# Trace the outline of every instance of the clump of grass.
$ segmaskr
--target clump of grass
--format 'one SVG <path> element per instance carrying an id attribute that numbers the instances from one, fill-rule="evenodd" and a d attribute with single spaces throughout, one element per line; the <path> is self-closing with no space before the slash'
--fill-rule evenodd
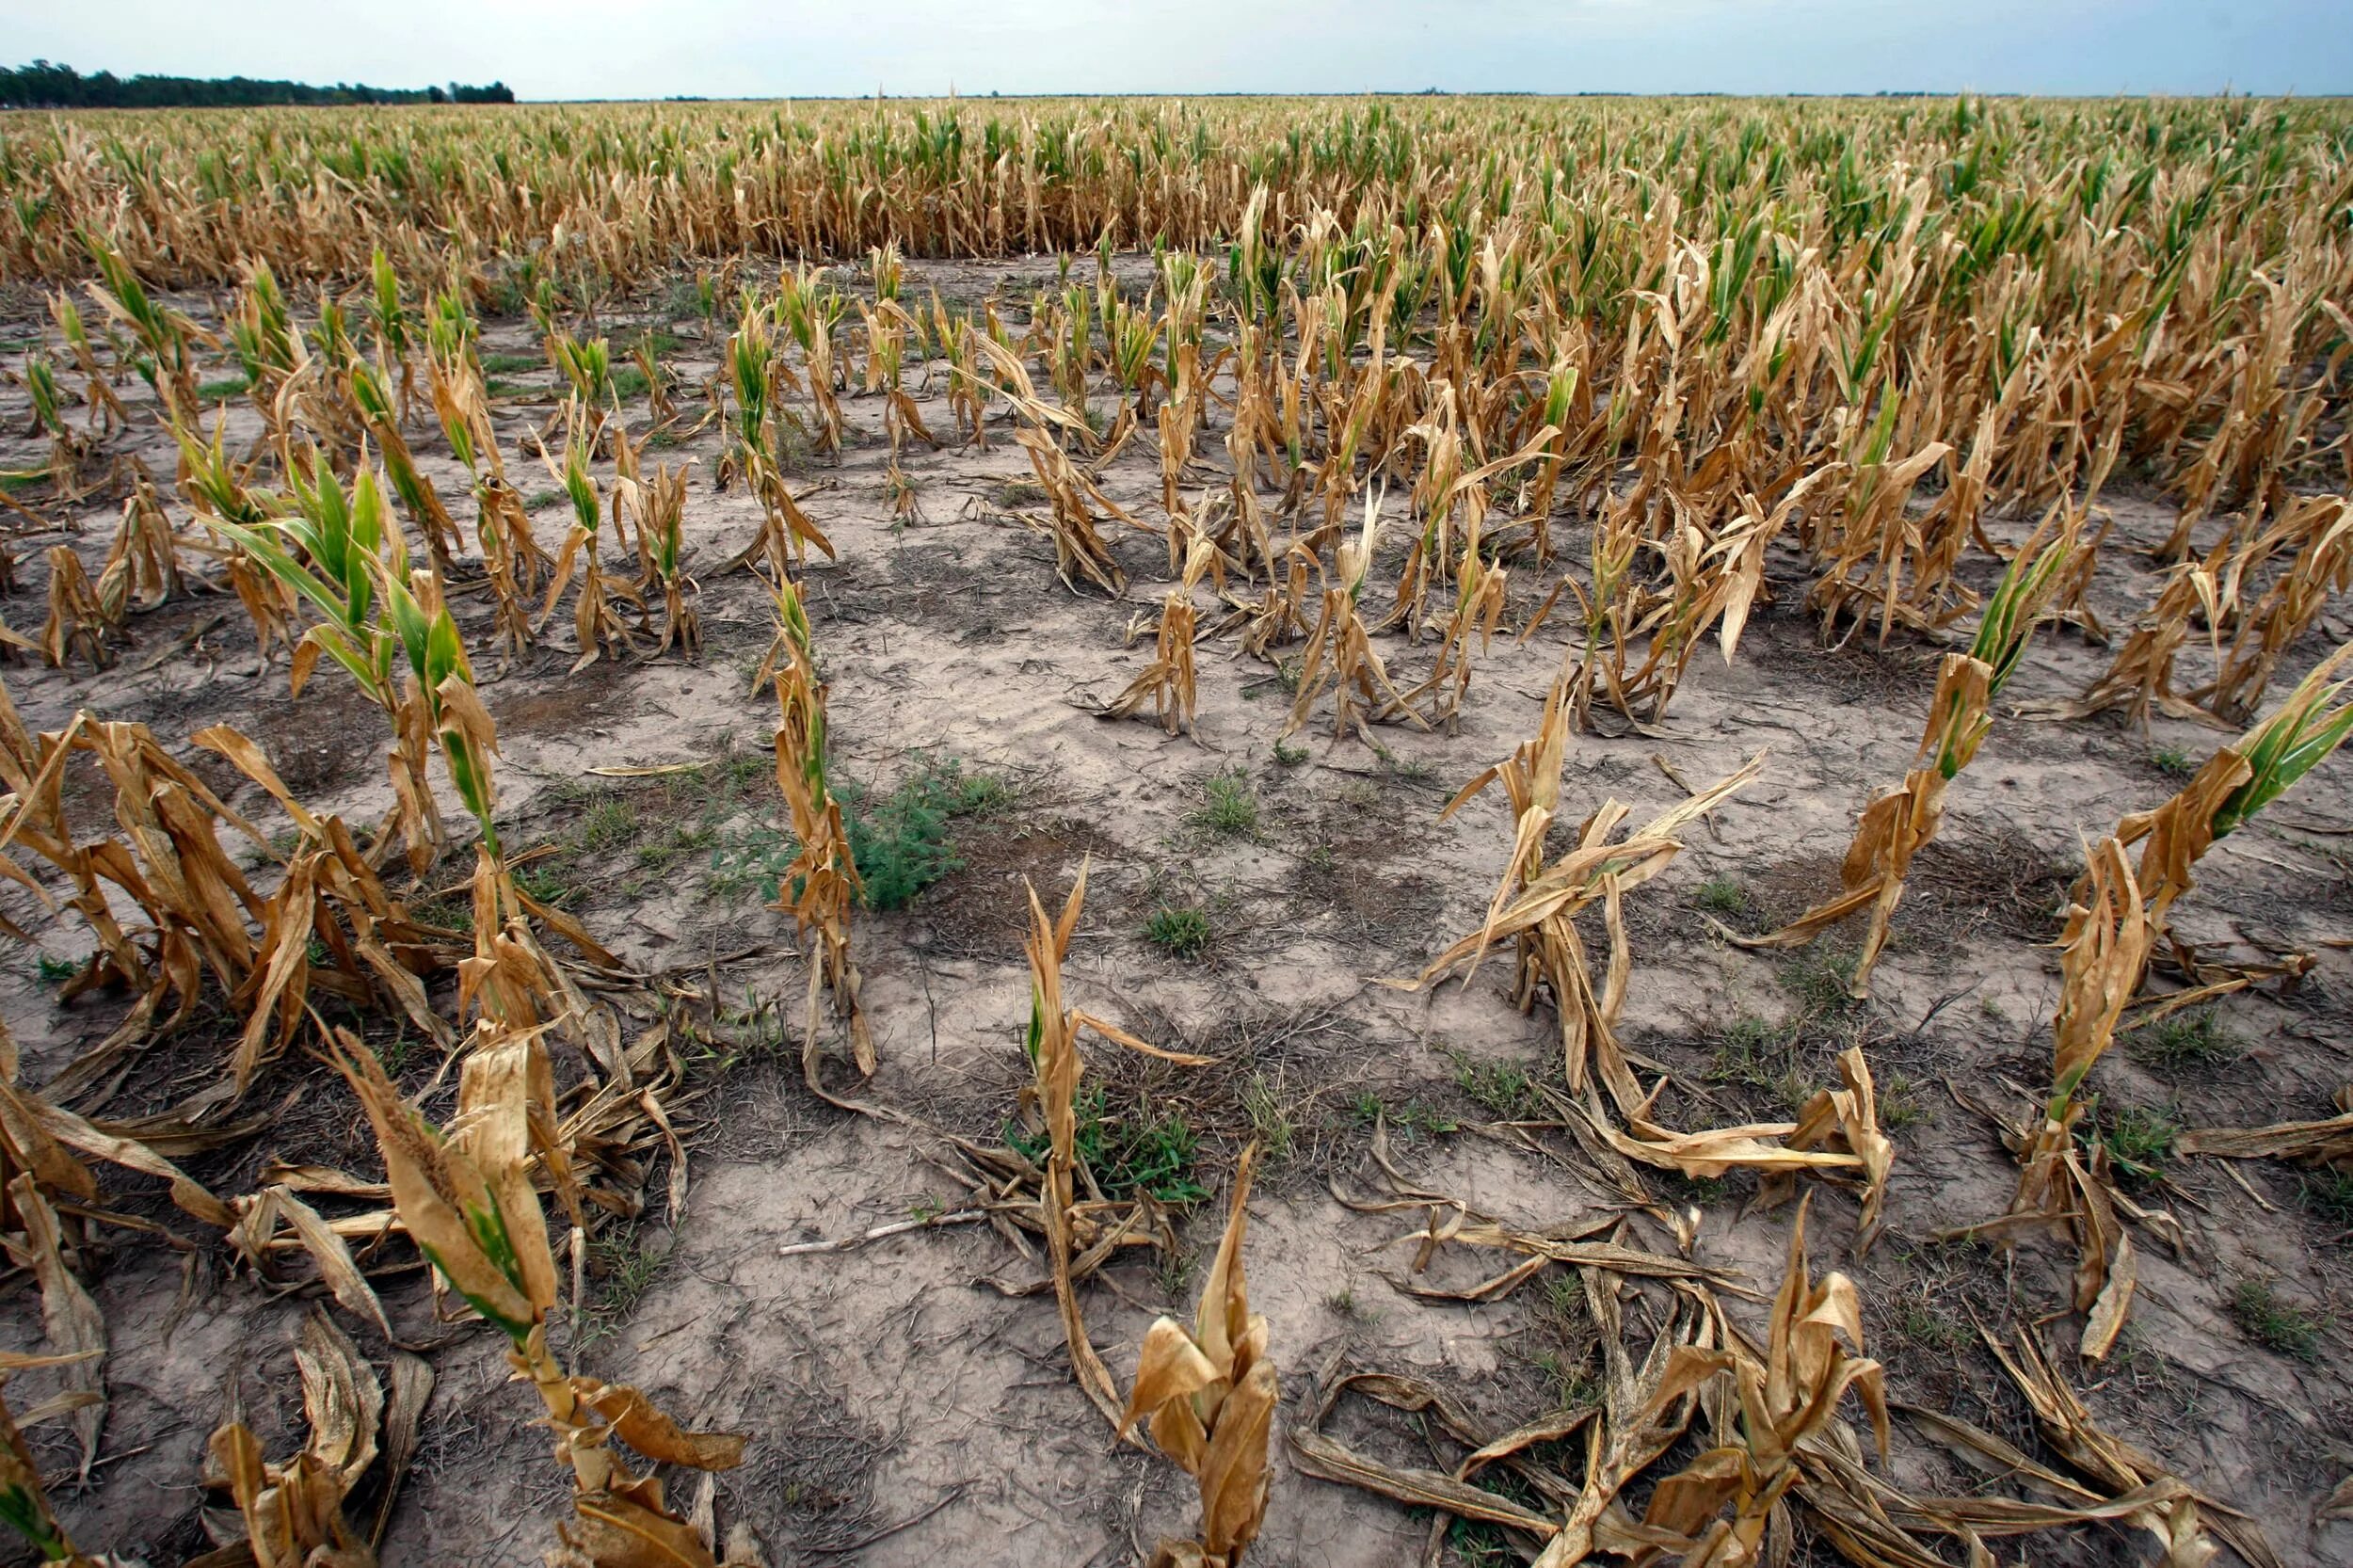
<path id="1" fill-rule="evenodd" d="M 1924 1296 L 1905 1302 L 1897 1324 L 1898 1334 L 1910 1343 L 1953 1354 L 1964 1353 L 1977 1340 L 1967 1323 L 1938 1307 Z"/>
<path id="2" fill-rule="evenodd" d="M 1706 1207 L 1721 1202 L 1727 1197 L 1730 1190 L 1726 1179 L 1721 1176 L 1691 1177 L 1673 1171 L 1653 1172 L 1653 1178 L 1671 1203 Z"/>
<path id="3" fill-rule="evenodd" d="M 441 930 L 471 934 L 472 929 L 472 910 L 470 899 L 440 897 L 417 900 L 408 904 L 409 917 L 419 924 Z"/>
<path id="4" fill-rule="evenodd" d="M 550 368 L 546 360 L 539 355 L 512 353 L 488 353 L 481 356 L 481 367 L 487 376 L 509 376 L 545 371 Z"/>
<path id="5" fill-rule="evenodd" d="M 2183 747 L 2168 745 L 2154 748 L 2150 754 L 2149 760 L 2157 771 L 2169 777 L 2185 780 L 2195 773 L 2198 763 L 2189 751 Z"/>
<path id="6" fill-rule="evenodd" d="M 1725 876 L 1705 881 L 1694 893 L 1692 902 L 1698 908 L 1715 914 L 1734 916 L 1747 912 L 1752 904 L 1745 888 L 1736 880 Z"/>
<path id="7" fill-rule="evenodd" d="M 1538 1108 L 1539 1100 L 1533 1081 L 1523 1068 L 1509 1063 L 1477 1060 L 1459 1050 L 1447 1051 L 1455 1064 L 1454 1082 L 1465 1095 L 1499 1120 L 1513 1120 L 1528 1117 Z"/>
<path id="8" fill-rule="evenodd" d="M 1246 776 L 1237 770 L 1215 775 L 1204 781 L 1202 788 L 1203 802 L 1189 819 L 1195 826 L 1215 835 L 1226 837 L 1246 837 L 1257 833 L 1259 818 L 1259 803 Z"/>
<path id="9" fill-rule="evenodd" d="M 991 498 L 993 504 L 1003 511 L 1046 504 L 1049 498 L 1044 488 L 1033 481 L 1015 479 L 998 486 Z"/>
<path id="10" fill-rule="evenodd" d="M 687 856 L 712 848 L 718 840 L 718 828 L 707 822 L 670 823 L 651 837 L 634 845 L 634 861 L 643 872 L 657 874 L 667 871 Z"/>
<path id="11" fill-rule="evenodd" d="M 2299 1182 L 2299 1195 L 2308 1209 L 2325 1221 L 2353 1230 L 2353 1173 L 2331 1167 L 2303 1173 Z"/>
<path id="12" fill-rule="evenodd" d="M 1368 1126 L 1385 1118 L 1389 1126 L 1410 1140 L 1417 1137 L 1428 1140 L 1457 1131 L 1459 1125 L 1455 1120 L 1434 1110 L 1417 1097 L 1410 1097 L 1401 1106 L 1391 1106 L 1378 1094 L 1367 1090 L 1357 1095 L 1351 1107 L 1357 1123 Z"/>
<path id="13" fill-rule="evenodd" d="M 245 376 L 240 374 L 203 383 L 198 390 L 200 397 L 208 401 L 223 401 L 245 393 L 250 385 Z"/>
<path id="14" fill-rule="evenodd" d="M 1796 954 L 1782 966 L 1777 979 L 1807 1016 L 1843 1014 L 1865 1004 L 1849 994 L 1858 956 L 1854 952 L 1810 949 Z"/>
<path id="15" fill-rule="evenodd" d="M 1285 767 L 1294 767 L 1306 761 L 1312 754 L 1305 745 L 1295 745 L 1279 739 L 1273 744 L 1273 755 L 1275 761 Z"/>
<path id="16" fill-rule="evenodd" d="M 1145 923 L 1144 934 L 1153 946 L 1174 956 L 1188 960 L 1198 959 L 1209 950 L 1213 936 L 1212 926 L 1208 913 L 1197 905 L 1161 904 L 1152 910 Z"/>
<path id="17" fill-rule="evenodd" d="M 1718 1033 L 1707 1078 L 1711 1082 L 1769 1092 L 1775 1099 L 1794 1111 L 1811 1095 L 1811 1088 L 1799 1067 L 1796 1049 L 1801 1021 L 1779 1024 L 1751 1015 L 1737 1019 Z"/>
<path id="18" fill-rule="evenodd" d="M 2131 1032 L 2127 1049 L 2134 1057 L 2153 1067 L 2173 1073 L 2221 1066 L 2237 1061 L 2245 1055 L 2245 1043 L 2220 1020 L 2217 1008 L 2207 1007 L 2188 1010 L 2155 1020 Z"/>
<path id="19" fill-rule="evenodd" d="M 664 1272 L 672 1252 L 668 1245 L 656 1248 L 641 1240 L 635 1224 L 609 1228 L 606 1235 L 590 1242 L 588 1270 L 597 1283 L 596 1298 L 578 1332 L 581 1344 L 587 1345 L 613 1335 L 629 1319 Z"/>
<path id="20" fill-rule="evenodd" d="M 1294 1147 L 1294 1127 L 1289 1113 L 1282 1100 L 1278 1087 L 1255 1072 L 1241 1092 L 1241 1103 L 1250 1121 L 1253 1136 L 1260 1146 L 1263 1159 L 1270 1163 L 1278 1163 L 1290 1158 Z"/>
<path id="21" fill-rule="evenodd" d="M 1561 1411 L 1573 1412 L 1600 1404 L 1600 1386 L 1586 1358 L 1575 1358 L 1555 1351 L 1543 1351 L 1530 1357 L 1530 1364 L 1544 1373 L 1551 1384 L 1554 1400 Z"/>
<path id="22" fill-rule="evenodd" d="M 2111 1160 L 2130 1176 L 2143 1181 L 2155 1179 L 2172 1153 L 2180 1129 L 2177 1124 L 2160 1112 L 2142 1107 L 2125 1107 L 2099 1135 Z"/>
<path id="23" fill-rule="evenodd" d="M 585 850 L 603 853 L 625 847 L 632 841 L 638 830 L 638 812 L 635 804 L 626 796 L 616 795 L 598 800 L 582 818 L 575 834 L 576 842 Z"/>
<path id="24" fill-rule="evenodd" d="M 790 835 L 763 824 L 726 834 L 711 850 L 708 888 L 721 898 L 733 899 L 756 889 L 764 902 L 776 903 L 781 895 L 783 879 L 797 856 L 797 844 Z"/>
<path id="25" fill-rule="evenodd" d="M 54 986 L 62 984 L 79 972 L 79 967 L 69 961 L 57 958 L 44 952 L 38 954 L 36 962 L 39 977 L 42 984 Z"/>
<path id="26" fill-rule="evenodd" d="M 1103 1086 L 1083 1087 L 1077 1097 L 1074 1149 L 1106 1197 L 1118 1200 L 1144 1194 L 1165 1204 L 1187 1205 L 1205 1199 L 1209 1192 L 1194 1176 L 1197 1136 L 1181 1111 L 1172 1107 L 1156 1109 L 1145 1096 L 1124 1108 L 1111 1108 Z M 1012 1126 L 1006 1131 L 1007 1144 L 1027 1158 L 1043 1161 L 1048 1142 L 1043 1129 L 1033 1136 L 1024 1128 Z"/>
<path id="27" fill-rule="evenodd" d="M 2267 1280 L 2249 1276 L 2236 1284 L 2228 1305 L 2233 1321 L 2251 1339 L 2268 1349 L 2297 1360 L 2310 1360 L 2316 1354 L 2325 1321 L 2321 1317 L 2286 1300 Z"/>
<path id="28" fill-rule="evenodd" d="M 518 867 L 513 873 L 513 883 L 518 889 L 541 904 L 562 907 L 570 905 L 578 897 L 578 890 L 566 877 L 555 857 Z"/>
<path id="29" fill-rule="evenodd" d="M 1881 1081 L 1877 1095 L 1879 1121 L 1882 1130 L 1892 1133 L 1933 1117 L 1921 1101 L 1919 1085 L 1907 1075 L 1894 1074 Z"/>

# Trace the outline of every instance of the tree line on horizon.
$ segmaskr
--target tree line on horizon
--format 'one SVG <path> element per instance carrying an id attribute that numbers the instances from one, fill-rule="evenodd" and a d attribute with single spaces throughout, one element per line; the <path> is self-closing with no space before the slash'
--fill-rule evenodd
<path id="1" fill-rule="evenodd" d="M 516 94 L 501 81 L 480 86 L 454 83 L 409 89 L 344 83 L 327 86 L 244 77 L 202 78 L 142 73 L 121 78 L 107 70 L 86 75 L 71 66 L 38 59 L 26 66 L 0 69 L 0 106 L 18 108 L 157 108 L 161 107 L 448 104 L 512 104 Z"/>

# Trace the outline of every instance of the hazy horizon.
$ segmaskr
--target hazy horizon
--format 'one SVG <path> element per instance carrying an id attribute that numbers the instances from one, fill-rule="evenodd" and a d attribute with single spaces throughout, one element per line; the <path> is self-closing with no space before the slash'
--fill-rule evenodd
<path id="1" fill-rule="evenodd" d="M 2353 92 L 2353 22 L 2342 0 L 1965 0 L 1934 11 L 1902 0 L 1467 0 L 1445 9 L 1396 0 L 1317 0 L 1282 7 L 1209 0 L 1005 0 L 985 16 L 950 0 L 902 0 L 884 25 L 840 7 L 727 0 L 664 7 L 635 0 L 416 0 L 394 11 L 355 13 L 323 27 L 318 8 L 286 0 L 249 0 L 210 8 L 138 0 L 70 10 L 3 0 L 11 65 L 44 58 L 83 71 L 363 83 L 391 88 L 502 80 L 526 100 L 959 96 L 1416 93 L 1827 95 L 1977 92 L 2046 96 L 2253 94 L 2329 96 Z"/>

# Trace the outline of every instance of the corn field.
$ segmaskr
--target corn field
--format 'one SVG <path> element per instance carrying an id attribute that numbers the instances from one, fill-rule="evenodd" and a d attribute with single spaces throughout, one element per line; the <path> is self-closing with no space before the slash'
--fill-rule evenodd
<path id="1" fill-rule="evenodd" d="M 2324 1564 L 2352 1556 L 2353 792 L 2335 756 L 2353 710 L 2353 114 L 2333 102 L 1428 98 L 310 109 L 0 115 L 0 1516 L 33 1561 L 238 1564 L 1047 1561 L 1985 1565 L 2005 1561 Z"/>

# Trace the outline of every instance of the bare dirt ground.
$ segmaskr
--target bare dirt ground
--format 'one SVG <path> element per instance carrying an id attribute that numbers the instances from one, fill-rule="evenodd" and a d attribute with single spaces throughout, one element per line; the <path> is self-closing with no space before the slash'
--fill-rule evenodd
<path id="1" fill-rule="evenodd" d="M 1481 920 L 1510 848 L 1509 809 L 1490 792 L 1441 823 L 1449 794 L 1529 735 L 1573 636 L 1565 617 L 1482 657 L 1456 735 L 1385 726 L 1380 747 L 1331 739 L 1328 713 L 1283 746 L 1286 673 L 1204 639 L 1198 740 L 1093 714 L 1149 657 L 1122 632 L 1166 590 L 1165 545 L 1139 531 L 1113 539 L 1132 584 L 1125 603 L 1059 584 L 1049 539 L 1019 521 L 1029 464 L 1013 442 L 907 455 L 921 516 L 894 522 L 878 398 L 849 398 L 849 450 L 794 477 L 839 557 L 810 563 L 805 589 L 828 679 L 836 774 L 886 792 L 929 759 L 1002 783 L 951 828 L 960 866 L 902 911 L 861 917 L 854 938 L 882 1067 L 863 1096 L 968 1136 L 999 1137 L 1025 1078 L 1024 877 L 1052 904 L 1091 856 L 1090 897 L 1067 969 L 1074 1004 L 1218 1064 L 1187 1070 L 1089 1045 L 1111 1115 L 1171 1130 L 1202 1197 L 1184 1211 L 1187 1267 L 1112 1269 L 1086 1295 L 1096 1342 L 1123 1382 L 1153 1314 L 1190 1311 L 1241 1145 L 1262 1143 L 1247 1262 L 1296 1423 L 1333 1359 L 1428 1377 L 1500 1431 L 1593 1395 L 1596 1345 L 1548 1278 L 1485 1305 L 1406 1295 L 1414 1217 L 1352 1212 L 1335 1194 L 1375 1191 L 1374 1135 L 1411 1182 L 1532 1229 L 1619 1208 L 1567 1138 L 1545 1127 L 1530 1083 L 1561 1076 L 1553 1016 L 1514 1010 L 1506 957 L 1429 996 L 1385 988 Z M 986 1227 L 926 1230 L 829 1255 L 779 1253 L 954 1205 L 935 1137 L 832 1108 L 801 1087 L 794 1033 L 807 970 L 760 884 L 783 824 L 767 755 L 774 699 L 751 686 L 771 626 L 758 580 L 717 570 L 756 532 L 756 502 L 713 488 L 717 426 L 647 457 L 694 460 L 687 529 L 708 636 L 704 658 L 570 668 L 567 645 L 503 672 L 477 657 L 501 740 L 502 821 L 542 888 L 643 970 L 716 982 L 726 1006 L 692 1067 L 687 1204 L 605 1225 L 568 1352 L 596 1376 L 639 1383 L 684 1422 L 753 1433 L 746 1465 L 715 1480 L 718 1519 L 751 1523 L 776 1562 L 1129 1562 L 1190 1520 L 1192 1491 L 1173 1469 L 1120 1448 L 1070 1381 L 1050 1293 Z M 2047 1075 L 2058 915 L 2085 835 L 2162 800 L 2223 735 L 2186 725 L 1998 721 L 1906 895 L 1871 1003 L 1842 1000 L 1839 935 L 1795 955 L 1740 952 L 1710 921 L 1759 930 L 1830 891 L 1856 811 L 1912 760 L 1938 650 L 1915 640 L 1827 650 L 1799 612 L 1803 563 L 1787 554 L 1735 663 L 1704 652 L 1657 735 L 1573 740 L 1563 816 L 1618 799 L 1655 810 L 1769 748 L 1761 779 L 1692 829 L 1669 872 L 1628 896 L 1635 965 L 1623 1037 L 1673 1076 L 1661 1108 L 1679 1128 L 1785 1115 L 1856 1042 L 1868 1050 L 1898 1151 L 1882 1240 L 1850 1257 L 1851 1198 L 1817 1192 L 1815 1265 L 1853 1274 L 1896 1395 L 2038 1447 L 2025 1408 L 1976 1330 L 2064 1312 L 2070 1257 L 2040 1241 L 2009 1254 L 1933 1238 L 2006 1207 L 2015 1166 L 1970 1099 L 2012 1112 Z M 2353 1197 L 2280 1165 L 2156 1157 L 2138 1192 L 2183 1221 L 2185 1254 L 2146 1246 L 2132 1325 L 2084 1394 L 2098 1419 L 2263 1524 L 2285 1561 L 2353 1561 L 2353 1523 L 2315 1523 L 2316 1504 L 2353 1464 Z M 2213 959 L 2319 954 L 2299 990 L 2230 996 L 2200 1029 L 2129 1035 L 2094 1074 L 2101 1125 L 2234 1126 L 2327 1114 L 2353 1053 L 2353 767 L 2339 760 L 2206 858 L 2175 925 Z M 111 1329 L 105 1442 L 86 1487 L 56 1427 L 36 1435 L 63 1517 L 81 1538 L 164 1564 L 199 1554 L 201 1445 L 232 1400 L 274 1449 L 301 1418 L 288 1347 L 308 1303 L 230 1271 L 223 1248 L 107 1231 L 81 1257 Z M 113 669 L 6 670 L 28 726 L 54 730 L 78 708 L 147 724 L 180 755 L 192 729 L 225 720 L 257 739 L 307 805 L 369 823 L 389 808 L 380 718 L 329 671 L 291 702 L 283 664 L 261 665 L 234 597 L 196 591 L 141 617 Z M 415 1267 L 378 1278 L 398 1336 L 437 1369 L 419 1461 L 389 1519 L 386 1564 L 536 1562 L 564 1491 L 491 1333 L 439 1320 Z M 1419 1560 L 1428 1515 L 1295 1472 L 1278 1443 L 1273 1498 L 1253 1562 L 1315 1568 Z M 188 1163 L 226 1194 L 273 1160 L 380 1169 L 348 1093 L 315 1063 L 291 1056 L 255 1089 L 256 1135 Z M 104 998 L 62 1008 L 30 951 L 0 965 L 0 1002 L 35 1086 L 116 1020 Z M 1746 1213 L 1753 1179 L 1653 1185 L 1703 1212 L 1694 1256 L 1770 1290 L 1793 1212 Z M 2123 489 L 2090 602 L 2115 627 L 2148 604 L 2169 508 Z M 72 544 L 95 574 L 114 512 L 93 503 L 72 530 L 20 536 L 12 629 L 38 631 L 49 544 Z M 2041 635 L 2005 703 L 2070 699 L 2105 665 L 2078 632 Z M 162 1044 L 111 1112 L 150 1108 L 217 1070 L 218 1029 Z M 908 290 L 1020 305 L 1050 262 L 908 268 Z M 652 307 L 602 327 L 664 326 L 690 424 L 724 338 Z M 555 407 L 547 372 L 493 370 L 507 458 Z M 2035 1563 L 2142 1560 L 2140 1540 L 2086 1528 L 2009 1544 Z M 1980 1485 L 1898 1421 L 1897 1473 L 1929 1491 Z M 1406 1423 L 1349 1415 L 1343 1435 L 1411 1464 L 1450 1464 Z M 1102 476 L 1111 497 L 1157 517 L 1157 456 L 1141 442 Z M 37 1298 L 22 1272 L 3 1281 L 0 1347 L 39 1343 Z M 1145 938 L 1156 908 L 1202 912 L 1205 949 L 1178 957 Z M 1499 1537 L 1459 1526 L 1439 1544 L 1452 1561 L 1503 1561 Z M 463 472 L 423 427 L 411 437 L 444 496 L 463 497 Z M 80 958 L 87 937 L 67 921 L 30 926 L 49 960 Z M 492 323 L 485 355 L 538 356 L 527 323 Z M 171 450 L 146 421 L 119 446 L 168 475 Z M 1511 631 L 1552 584 L 1533 568 L 1513 572 Z M 2299 649 L 2273 694 L 2348 632 L 2341 614 Z M 1434 652 L 1388 636 L 1383 655 L 1417 679 Z M 565 522 L 551 482 L 534 512 L 550 547 Z M 488 646 L 488 603 L 456 601 L 477 648 Z M 589 770 L 680 763 L 698 771 L 608 779 Z M 0 467 L 32 466 L 44 449 L 10 435 Z M 936 380 L 920 400 L 936 432 L 953 428 Z M 425 1089 L 439 1064 L 410 1059 L 401 1081 Z M 256 427 L 231 399 L 232 440 Z"/>

